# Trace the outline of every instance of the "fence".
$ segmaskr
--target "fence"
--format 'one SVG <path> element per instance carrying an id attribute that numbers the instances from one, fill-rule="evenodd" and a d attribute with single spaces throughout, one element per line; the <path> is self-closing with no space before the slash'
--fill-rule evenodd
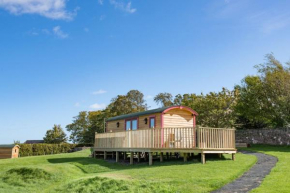
<path id="1" fill-rule="evenodd" d="M 157 128 L 129 131 L 118 132 L 112 133 L 104 133 L 100 134 L 96 133 L 95 138 L 95 148 L 162 148 L 185 149 L 195 148 L 206 149 L 231 149 L 235 148 L 235 129 L 228 129 L 208 128 L 200 127 L 196 128 L 192 127 L 184 127 L 186 128 L 179 127 L 181 128 Z"/>

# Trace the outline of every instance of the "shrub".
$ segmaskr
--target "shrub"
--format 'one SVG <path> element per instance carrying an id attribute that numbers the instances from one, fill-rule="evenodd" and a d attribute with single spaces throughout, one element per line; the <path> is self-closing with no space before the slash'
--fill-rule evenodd
<path id="1" fill-rule="evenodd" d="M 62 143 L 64 144 L 20 144 L 20 153 L 19 151 L 20 157 L 30 156 L 45 155 L 46 155 L 62 153 L 67 153 L 73 151 L 71 150 L 77 146 L 74 144 Z"/>

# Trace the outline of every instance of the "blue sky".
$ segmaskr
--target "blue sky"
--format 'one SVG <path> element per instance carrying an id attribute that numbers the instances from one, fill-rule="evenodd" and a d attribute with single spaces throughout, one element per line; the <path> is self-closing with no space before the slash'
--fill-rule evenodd
<path id="1" fill-rule="evenodd" d="M 156 108 L 152 97 L 161 92 L 169 92 L 174 95 L 179 94 L 218 91 L 223 87 L 231 89 L 246 75 L 256 73 L 253 66 L 264 61 L 265 54 L 272 52 L 282 62 L 290 61 L 290 20 L 289 1 L 261 0 L 217 0 L 213 1 L 171 0 L 135 0 L 129 1 L 121 0 L 0 0 L 0 143 L 12 143 L 14 139 L 23 142 L 27 139 L 42 139 L 46 131 L 52 128 L 53 124 L 61 124 L 63 128 L 82 110 L 94 110 L 102 108 L 110 102 L 111 98 L 119 94 L 124 94 L 131 89 L 137 89 L 144 93 L 150 108 Z"/>

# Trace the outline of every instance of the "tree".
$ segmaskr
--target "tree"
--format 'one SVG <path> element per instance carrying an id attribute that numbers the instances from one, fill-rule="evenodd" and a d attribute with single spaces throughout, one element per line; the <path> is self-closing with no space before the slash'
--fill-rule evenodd
<path id="1" fill-rule="evenodd" d="M 131 90 L 125 95 L 119 95 L 115 98 L 112 99 L 110 104 L 108 105 L 109 115 L 112 116 L 116 116 L 124 114 L 134 113 L 135 112 L 139 112 L 147 110 L 147 105 L 145 102 L 143 93 L 137 90 Z"/>
<path id="2" fill-rule="evenodd" d="M 164 92 L 165 93 L 161 93 L 157 94 L 154 98 L 154 100 L 159 106 L 159 104 L 163 107 L 168 107 L 173 105 L 172 98 L 173 100 L 172 94 Z"/>
<path id="3" fill-rule="evenodd" d="M 54 125 L 52 129 L 51 130 L 47 130 L 45 137 L 43 138 L 45 143 L 56 144 L 58 144 L 63 143 L 67 141 L 66 135 L 60 125 Z"/>
<path id="4" fill-rule="evenodd" d="M 211 92 L 205 95 L 202 92 L 200 95 L 192 94 L 187 94 L 183 95 L 181 102 L 182 105 L 190 107 L 195 110 L 199 114 L 197 118 L 198 125 L 210 127 L 234 127 L 236 118 L 234 108 L 236 104 L 239 93 L 236 89 L 232 91 L 223 88 L 221 92 L 215 93 L 216 92 Z"/>
<path id="5" fill-rule="evenodd" d="M 255 66 L 259 74 L 255 76 L 248 76 L 244 78 L 240 87 L 241 96 L 238 102 L 236 110 L 238 114 L 240 124 L 244 127 L 273 127 L 271 128 L 289 126 L 290 120 L 290 63 L 288 63 L 284 66 L 275 58 L 273 54 L 267 54 L 266 57 L 266 62 L 262 64 Z"/>
<path id="6" fill-rule="evenodd" d="M 71 134 L 69 138 L 73 143 L 85 143 L 84 139 L 83 137 L 88 130 L 89 127 L 88 114 L 86 111 L 81 111 L 78 116 L 74 117 L 73 123 L 66 125 L 67 131 L 71 132 Z"/>
<path id="7" fill-rule="evenodd" d="M 14 140 L 14 144 L 17 145 L 21 144 L 20 141 L 21 140 Z"/>
<path id="8" fill-rule="evenodd" d="M 104 131 L 104 123 L 106 116 L 106 110 L 102 110 L 104 111 L 94 111 L 88 112 L 88 123 L 89 125 L 87 131 L 84 133 L 82 141 L 85 143 L 88 143 L 93 144 L 95 139 L 95 134 L 96 132 L 101 133 L 105 132 Z"/>
<path id="9" fill-rule="evenodd" d="M 74 117 L 73 123 L 66 125 L 67 130 L 71 133 L 70 137 L 70 141 L 74 143 L 94 143 L 95 132 L 101 133 L 104 132 L 104 122 L 106 118 L 130 113 L 143 111 L 147 109 L 147 105 L 145 102 L 143 93 L 137 90 L 131 90 L 125 95 L 119 95 L 111 100 L 111 102 L 105 110 L 99 111 L 92 111 L 88 112 L 84 111 L 80 112 L 78 116 Z"/>

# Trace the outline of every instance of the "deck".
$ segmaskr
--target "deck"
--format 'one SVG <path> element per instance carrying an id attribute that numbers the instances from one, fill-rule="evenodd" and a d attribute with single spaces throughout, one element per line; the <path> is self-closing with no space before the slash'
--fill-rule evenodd
<path id="1" fill-rule="evenodd" d="M 133 162 L 134 153 L 137 153 L 138 162 L 140 159 L 140 153 L 142 153 L 149 156 L 149 165 L 152 165 L 152 155 L 155 153 L 160 156 L 160 160 L 163 160 L 163 154 L 174 153 L 176 152 L 183 153 L 185 161 L 190 154 L 201 153 L 201 159 L 202 163 L 205 163 L 205 154 L 211 153 L 222 154 L 232 154 L 234 158 L 236 152 L 235 143 L 235 129 L 214 128 L 198 127 L 188 127 L 184 128 L 157 128 L 109 133 L 96 133 L 95 137 L 94 154 L 95 155 L 99 152 L 103 152 L 105 159 L 108 152 L 116 156 L 116 161 L 119 160 L 120 153 L 123 153 L 124 157 L 130 152 L 130 163 Z"/>

